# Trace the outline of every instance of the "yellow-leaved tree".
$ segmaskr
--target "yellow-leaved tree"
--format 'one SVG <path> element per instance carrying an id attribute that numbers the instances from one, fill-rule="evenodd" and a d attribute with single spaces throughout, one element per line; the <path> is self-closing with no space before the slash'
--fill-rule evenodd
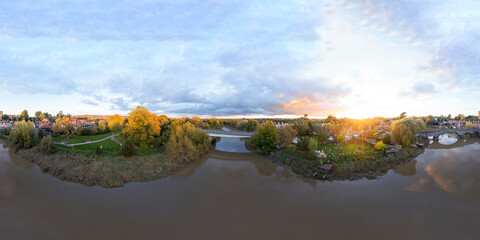
<path id="1" fill-rule="evenodd" d="M 63 118 L 57 118 L 55 122 L 52 127 L 54 133 L 59 134 L 65 134 L 67 137 L 67 142 L 69 141 L 69 137 L 71 133 L 71 126 L 69 118 L 65 116 L 61 117 Z"/>
<path id="2" fill-rule="evenodd" d="M 123 121 L 123 119 L 120 115 L 116 114 L 114 115 L 109 117 L 108 122 L 108 127 L 109 127 L 111 131 L 116 132 L 122 130 L 123 126 L 124 119 Z"/>
<path id="3" fill-rule="evenodd" d="M 160 125 L 159 118 L 156 114 L 152 113 L 142 106 L 138 106 L 130 112 L 127 121 L 126 125 L 122 132 L 122 133 L 126 138 L 131 140 L 135 145 L 140 146 L 140 144 L 150 146 L 153 142 L 155 137 L 160 135 L 161 126 Z"/>

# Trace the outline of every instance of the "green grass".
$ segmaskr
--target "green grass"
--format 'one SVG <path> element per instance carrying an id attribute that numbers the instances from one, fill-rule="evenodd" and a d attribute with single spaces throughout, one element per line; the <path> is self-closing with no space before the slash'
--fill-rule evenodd
<path id="1" fill-rule="evenodd" d="M 71 153 L 80 153 L 84 155 L 96 155 L 96 151 L 101 145 L 103 150 L 103 155 L 112 156 L 116 156 L 120 155 L 121 146 L 114 141 L 110 139 L 108 139 L 103 141 L 96 143 L 87 144 L 70 147 L 58 145 L 56 145 L 56 149 L 64 152 Z"/>
<path id="2" fill-rule="evenodd" d="M 326 152 L 329 152 L 339 154 L 341 153 L 348 154 L 352 153 L 350 154 L 356 153 L 356 151 L 360 146 L 365 152 L 365 148 L 366 149 L 370 150 L 367 152 L 371 152 L 373 149 L 373 147 L 371 145 L 367 144 L 343 144 L 339 146 L 342 148 L 338 149 L 336 149 L 334 148 L 338 145 L 330 144 L 328 145 L 324 145 L 326 146 L 319 145 L 318 150 L 322 150 Z"/>
<path id="3" fill-rule="evenodd" d="M 111 132 L 109 133 L 97 135 L 87 136 L 79 136 L 74 134 L 70 136 L 70 138 L 68 142 L 69 144 L 82 143 L 88 141 L 94 141 L 99 140 L 105 138 L 114 134 L 115 133 Z M 53 137 L 53 141 L 56 142 L 62 142 L 66 141 L 66 136 L 59 136 L 57 137 Z"/>

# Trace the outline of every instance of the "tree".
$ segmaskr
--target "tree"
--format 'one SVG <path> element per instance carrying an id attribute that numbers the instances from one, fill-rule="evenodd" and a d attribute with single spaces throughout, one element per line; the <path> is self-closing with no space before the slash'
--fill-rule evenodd
<path id="1" fill-rule="evenodd" d="M 57 118 L 62 118 L 64 116 L 63 111 L 60 110 L 58 114 L 57 113 Z"/>
<path id="2" fill-rule="evenodd" d="M 309 158 L 316 155 L 315 152 L 318 148 L 318 142 L 314 137 L 310 137 L 306 136 L 301 139 L 297 145 L 297 150 L 303 152 L 305 152 Z"/>
<path id="3" fill-rule="evenodd" d="M 63 134 L 67 136 L 67 142 L 69 141 L 69 137 L 71 133 L 71 126 L 69 118 L 68 119 L 65 115 L 63 118 L 60 118 L 56 119 L 56 120 L 52 127 L 54 133 L 59 134 Z"/>
<path id="4" fill-rule="evenodd" d="M 9 136 L 9 140 L 15 147 L 20 148 L 28 148 L 32 146 L 32 142 L 34 138 L 35 134 L 35 129 L 32 124 L 22 120 L 21 122 L 17 122 L 15 126 L 12 130 Z"/>
<path id="5" fill-rule="evenodd" d="M 10 117 L 6 114 L 5 113 L 2 117 L 2 120 L 6 121 L 10 119 Z"/>
<path id="6" fill-rule="evenodd" d="M 325 144 L 328 140 L 330 137 L 330 135 L 328 133 L 324 132 L 318 132 L 316 136 L 318 140 L 321 144 Z"/>
<path id="7" fill-rule="evenodd" d="M 28 112 L 27 110 L 23 110 L 21 114 L 20 115 L 20 120 L 25 120 L 26 122 L 29 118 Z"/>
<path id="8" fill-rule="evenodd" d="M 52 153 L 54 151 L 53 140 L 53 138 L 49 135 L 47 135 L 42 138 L 42 139 L 38 150 L 43 153 L 47 153 L 45 154 Z"/>
<path id="9" fill-rule="evenodd" d="M 287 125 L 278 129 L 277 128 L 278 141 L 279 145 L 283 146 L 285 148 L 289 147 L 292 143 L 292 140 L 296 137 L 298 136 L 298 132 L 291 126 L 289 125 Z"/>
<path id="10" fill-rule="evenodd" d="M 207 151 L 210 147 L 210 141 L 208 136 L 206 132 L 196 127 L 192 124 L 188 122 L 182 125 L 178 124 L 173 124 L 170 130 L 170 135 L 169 139 L 165 145 L 165 152 L 170 158 L 175 160 L 181 163 L 189 162 L 193 160 L 198 158 L 201 154 Z"/>
<path id="11" fill-rule="evenodd" d="M 106 123 L 105 120 L 100 120 L 102 121 L 99 121 L 98 127 L 100 132 L 103 133 L 104 133 L 108 132 L 108 128 Z"/>
<path id="12" fill-rule="evenodd" d="M 421 119 L 419 118 L 415 120 L 415 130 L 416 132 L 419 131 L 425 130 L 426 127 L 424 121 Z"/>
<path id="13" fill-rule="evenodd" d="M 277 136 L 276 129 L 274 125 L 271 121 L 267 121 L 264 125 L 265 126 L 261 126 L 256 134 L 252 136 L 252 144 L 261 152 L 266 153 L 270 152 L 275 149 L 277 140 Z"/>
<path id="14" fill-rule="evenodd" d="M 257 131 L 259 127 L 259 125 L 258 121 L 253 119 L 249 119 L 245 124 L 245 125 L 243 130 L 245 131 L 254 132 L 252 131 Z"/>
<path id="15" fill-rule="evenodd" d="M 81 125 L 78 125 L 75 129 L 75 134 L 79 136 L 82 135 L 82 129 L 83 129 Z"/>
<path id="16" fill-rule="evenodd" d="M 108 127 L 109 127 L 111 131 L 116 132 L 122 130 L 123 126 L 123 119 L 120 115 L 116 114 L 114 115 L 109 117 L 108 122 Z"/>
<path id="17" fill-rule="evenodd" d="M 309 124 L 309 121 L 311 120 L 301 119 L 295 119 L 293 123 L 293 128 L 297 131 L 299 136 L 307 136 L 311 134 L 313 130 L 311 127 L 313 125 Z"/>
<path id="18" fill-rule="evenodd" d="M 399 117 L 399 119 L 401 119 L 406 118 L 407 114 L 406 112 L 402 112 Z"/>
<path id="19" fill-rule="evenodd" d="M 40 119 L 40 115 L 43 113 L 40 111 L 36 111 L 35 114 L 35 119 Z"/>
<path id="20" fill-rule="evenodd" d="M 391 129 L 392 134 L 396 141 L 400 143 L 402 146 L 407 147 L 411 145 L 412 143 L 416 141 L 416 137 L 415 137 L 417 130 L 421 128 L 421 126 L 419 126 L 419 122 L 411 118 L 406 118 L 392 122 Z"/>
<path id="21" fill-rule="evenodd" d="M 346 138 L 345 135 L 341 134 L 336 137 L 337 142 L 342 143 L 344 142 Z"/>
<path id="22" fill-rule="evenodd" d="M 138 106 L 130 112 L 128 117 L 128 121 L 122 133 L 127 139 L 131 139 L 135 145 L 139 146 L 141 142 L 145 142 L 150 146 L 154 142 L 154 138 L 160 135 L 161 128 L 159 120 L 157 115 L 152 113 L 142 106 Z"/>

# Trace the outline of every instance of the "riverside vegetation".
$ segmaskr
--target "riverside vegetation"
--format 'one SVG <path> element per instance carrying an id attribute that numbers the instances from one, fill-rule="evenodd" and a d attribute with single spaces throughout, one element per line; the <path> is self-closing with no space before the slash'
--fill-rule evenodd
<path id="1" fill-rule="evenodd" d="M 278 128 L 274 128 L 273 122 L 267 121 L 252 138 L 252 144 L 260 152 L 268 154 L 272 161 L 289 167 L 294 172 L 310 178 L 322 178 L 328 180 L 353 180 L 365 177 L 374 178 L 386 174 L 388 170 L 408 162 L 424 152 L 424 147 L 429 143 L 424 139 L 417 139 L 415 135 L 417 131 L 425 129 L 425 124 L 421 119 L 405 118 L 398 119 L 391 124 L 390 133 L 381 129 L 361 131 L 357 139 L 351 139 L 347 141 L 345 135 L 341 134 L 341 127 L 345 128 L 345 124 L 332 117 L 332 121 L 322 125 L 316 125 L 306 117 L 293 120 L 293 124 Z M 325 130 L 332 129 L 340 129 L 334 140 Z M 387 147 L 387 144 L 396 144 L 400 144 L 402 148 L 394 147 Z M 387 148 L 396 148 L 393 154 L 387 154 Z M 378 134 L 383 132 L 383 136 Z"/>
<path id="2" fill-rule="evenodd" d="M 72 131 L 72 127 L 62 117 L 57 121 L 58 127 L 54 125 L 54 137 L 37 133 L 31 122 L 22 121 L 17 123 L 11 132 L 4 131 L 1 136 L 9 141 L 16 149 L 18 155 L 37 165 L 45 172 L 53 175 L 63 180 L 82 183 L 90 186 L 95 185 L 106 187 L 117 187 L 129 182 L 142 182 L 149 181 L 167 176 L 180 167 L 198 158 L 210 149 L 211 143 L 207 134 L 192 123 L 181 119 L 171 119 L 165 116 L 159 116 L 150 112 L 145 108 L 140 106 L 130 112 L 129 116 L 124 120 L 117 115 L 110 117 L 108 124 L 99 121 L 97 125 L 83 131 L 81 126 Z M 113 133 L 121 133 L 117 139 L 107 139 L 96 143 L 80 144 L 89 141 L 100 140 L 104 137 L 111 137 Z M 64 141 L 76 144 L 72 147 L 55 144 Z"/>

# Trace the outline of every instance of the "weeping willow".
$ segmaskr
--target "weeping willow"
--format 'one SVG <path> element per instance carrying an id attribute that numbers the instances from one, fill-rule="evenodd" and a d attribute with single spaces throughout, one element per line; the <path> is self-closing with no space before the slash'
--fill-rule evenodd
<path id="1" fill-rule="evenodd" d="M 405 119 L 398 120 L 392 123 L 391 127 L 391 131 L 393 136 L 397 142 L 401 144 L 404 148 L 405 147 L 409 146 L 416 141 L 416 137 L 415 136 L 417 132 L 425 129 L 425 125 L 423 121 L 424 120 L 419 119 L 407 118 L 403 118 Z"/>

